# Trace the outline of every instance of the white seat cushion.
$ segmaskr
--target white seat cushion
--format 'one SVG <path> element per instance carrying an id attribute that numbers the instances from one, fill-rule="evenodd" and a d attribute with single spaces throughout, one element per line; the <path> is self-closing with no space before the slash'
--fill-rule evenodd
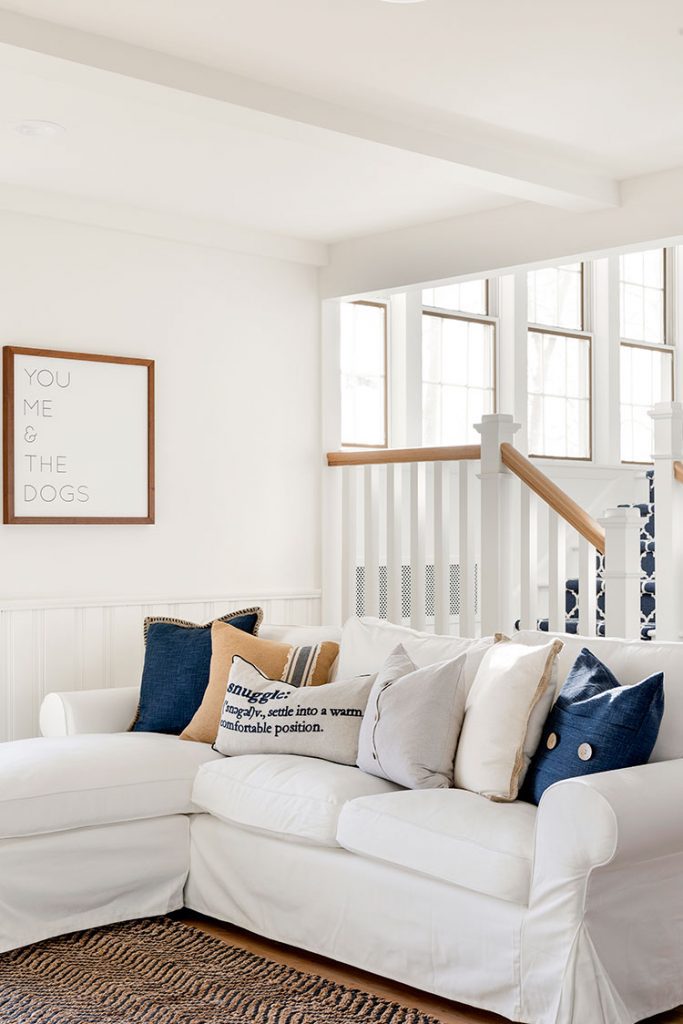
<path id="1" fill-rule="evenodd" d="M 146 733 L 115 733 L 21 740 L 0 745 L 0 838 L 28 836 L 102 824 L 157 817 L 194 811 L 191 801 L 192 786 L 198 767 L 206 761 L 219 757 L 207 745 L 181 741 L 177 737 Z"/>
<path id="2" fill-rule="evenodd" d="M 232 757 L 204 765 L 197 774 L 193 794 L 194 804 L 220 819 L 259 831 L 272 833 L 320 846 L 338 846 L 336 835 L 339 815 L 346 802 L 358 797 L 395 792 L 400 788 L 389 782 L 363 773 L 357 768 L 299 755 L 254 754 Z"/>
<path id="3" fill-rule="evenodd" d="M 536 812 L 536 807 L 522 802 L 496 803 L 476 794 L 457 789 L 402 792 L 353 800 L 341 812 L 337 835 L 339 844 L 353 853 L 393 864 L 471 890 L 520 904 L 528 903 Z"/>

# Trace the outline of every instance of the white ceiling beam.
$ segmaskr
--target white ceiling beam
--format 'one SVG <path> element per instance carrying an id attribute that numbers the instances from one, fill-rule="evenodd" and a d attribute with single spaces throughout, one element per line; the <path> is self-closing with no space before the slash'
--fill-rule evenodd
<path id="1" fill-rule="evenodd" d="M 153 238 L 219 249 L 316 267 L 326 266 L 329 256 L 328 247 L 321 243 L 278 235 L 259 230 L 239 227 L 218 221 L 209 221 L 185 215 L 140 208 L 131 205 L 65 195 L 22 186 L 0 183 L 0 211 L 33 215 L 52 219 L 131 233 Z"/>
<path id="2" fill-rule="evenodd" d="M 571 210 L 590 211 L 619 205 L 619 183 L 588 168 L 580 161 L 559 155 L 554 148 L 527 137 L 462 118 L 449 120 L 448 127 L 435 130 L 340 106 L 155 51 L 0 9 L 0 43 L 140 81 L 242 108 L 298 125 L 351 137 L 444 161 L 455 167 L 458 182 L 514 198 Z"/>

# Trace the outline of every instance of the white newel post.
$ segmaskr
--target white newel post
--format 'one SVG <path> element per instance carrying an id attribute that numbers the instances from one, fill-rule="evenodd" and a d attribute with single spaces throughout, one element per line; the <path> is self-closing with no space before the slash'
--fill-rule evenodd
<path id="1" fill-rule="evenodd" d="M 654 421 L 655 435 L 655 449 L 653 454 L 655 473 L 654 479 L 656 508 L 655 521 L 656 639 L 678 641 L 681 636 L 681 594 L 683 563 L 683 484 L 674 478 L 674 462 L 683 460 L 683 405 L 678 402 L 665 402 L 656 404 L 650 415 Z"/>
<path id="2" fill-rule="evenodd" d="M 605 516 L 598 521 L 605 531 L 605 636 L 629 639 L 640 638 L 640 539 L 641 517 L 639 510 L 634 508 L 614 508 L 606 511 Z"/>
<path id="3" fill-rule="evenodd" d="M 482 422 L 474 426 L 481 436 L 481 566 L 480 581 L 481 629 L 482 635 L 490 635 L 498 631 L 512 631 L 516 615 L 513 606 L 513 555 L 516 538 L 513 531 L 513 477 L 501 462 L 500 447 L 502 443 L 512 443 L 519 426 L 509 414 L 483 415 Z"/>

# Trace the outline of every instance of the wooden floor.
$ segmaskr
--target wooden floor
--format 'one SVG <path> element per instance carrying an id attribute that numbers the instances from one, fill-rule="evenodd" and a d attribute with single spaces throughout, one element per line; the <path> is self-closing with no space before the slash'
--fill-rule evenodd
<path id="1" fill-rule="evenodd" d="M 230 944 L 306 972 L 327 978 L 335 982 L 360 989 L 409 1007 L 414 1007 L 446 1024 L 508 1024 L 507 1019 L 488 1012 L 474 1009 L 436 997 L 362 971 L 277 943 L 272 942 L 240 929 L 187 911 L 180 911 L 176 916 L 191 925 Z M 683 1007 L 650 1019 L 650 1024 L 683 1024 Z"/>

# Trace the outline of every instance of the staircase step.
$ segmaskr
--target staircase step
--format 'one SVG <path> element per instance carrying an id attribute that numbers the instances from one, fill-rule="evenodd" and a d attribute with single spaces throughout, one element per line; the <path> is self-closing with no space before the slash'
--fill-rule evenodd
<path id="1" fill-rule="evenodd" d="M 641 581 L 641 595 L 646 594 L 655 596 L 656 592 L 655 578 L 648 579 L 644 578 Z M 571 595 L 579 595 L 579 582 L 578 578 L 570 578 L 566 580 L 566 589 Z M 596 578 L 596 594 L 604 593 L 605 582 L 603 577 Z"/>
<path id="2" fill-rule="evenodd" d="M 641 625 L 641 640 L 652 640 L 654 636 L 656 625 L 653 621 L 652 623 L 645 623 Z M 578 620 L 574 619 L 569 619 L 565 621 L 565 631 L 567 634 L 578 635 Z M 546 617 L 545 619 L 539 619 L 537 623 L 537 628 L 542 631 L 549 632 L 549 621 Z M 596 623 L 596 636 L 605 637 L 605 621 L 600 621 Z M 515 625 L 515 629 L 519 630 L 519 620 Z"/>
<path id="3" fill-rule="evenodd" d="M 641 540 L 654 539 L 655 535 L 655 507 L 653 503 L 641 503 L 629 504 L 625 503 L 618 506 L 620 508 L 634 508 L 639 510 L 642 518 L 641 529 Z"/>

